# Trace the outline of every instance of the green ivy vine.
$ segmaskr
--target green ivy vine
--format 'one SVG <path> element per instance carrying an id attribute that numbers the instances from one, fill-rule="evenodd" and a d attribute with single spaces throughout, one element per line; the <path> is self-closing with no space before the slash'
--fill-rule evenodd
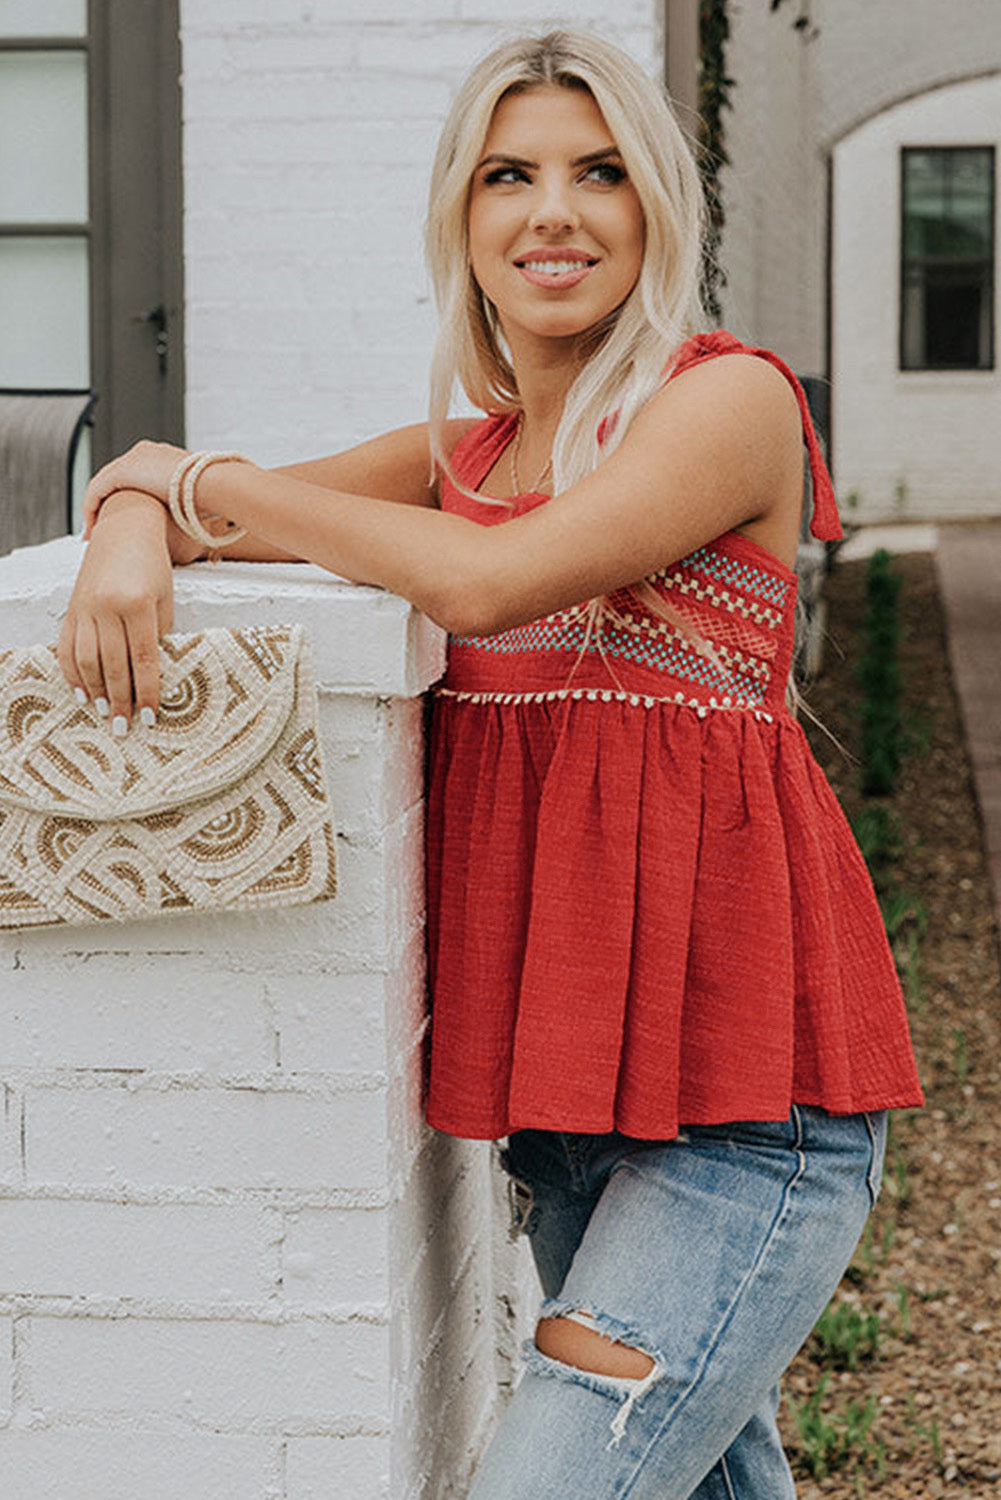
<path id="1" fill-rule="evenodd" d="M 736 82 L 726 72 L 726 46 L 730 33 L 728 0 L 700 0 L 699 18 L 698 108 L 700 124 L 697 158 L 706 198 L 708 221 L 703 248 L 702 277 L 703 303 L 710 316 L 719 321 L 721 314 L 720 291 L 728 280 L 718 257 L 725 217 L 719 179 L 721 168 L 731 161 L 726 151 L 723 110 L 733 108 L 730 96 Z M 811 19 L 811 0 L 796 0 L 798 10 L 792 25 L 807 40 L 812 40 L 819 34 Z M 787 0 L 769 0 L 771 13 L 777 11 Z"/>
<path id="2" fill-rule="evenodd" d="M 736 82 L 726 72 L 726 45 L 730 32 L 727 0 L 699 0 L 699 27 L 698 109 L 700 128 L 697 157 L 707 206 L 707 228 L 703 246 L 702 273 L 702 293 L 705 309 L 716 321 L 721 317 L 720 290 L 726 283 L 726 274 L 717 258 L 725 217 L 719 182 L 720 169 L 730 161 L 725 148 L 725 134 L 722 117 L 724 108 L 732 108 L 730 93 Z"/>

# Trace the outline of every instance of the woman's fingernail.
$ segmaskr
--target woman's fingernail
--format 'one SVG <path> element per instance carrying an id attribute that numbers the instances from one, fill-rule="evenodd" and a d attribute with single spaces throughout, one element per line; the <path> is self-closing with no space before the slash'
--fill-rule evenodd
<path id="1" fill-rule="evenodd" d="M 156 721 L 156 717 L 154 709 L 149 706 L 143 706 L 140 711 L 140 721 L 145 727 L 150 728 L 154 726 Z"/>
<path id="2" fill-rule="evenodd" d="M 112 732 L 115 737 L 123 738 L 127 734 L 128 728 L 128 721 L 123 715 L 116 715 L 113 720 L 112 725 Z"/>
<path id="3" fill-rule="evenodd" d="M 77 704 L 83 707 L 88 701 L 88 697 L 86 691 L 78 686 L 74 688 L 74 694 Z"/>
<path id="4" fill-rule="evenodd" d="M 108 701 L 104 696 L 99 696 L 95 701 L 95 709 L 99 716 L 104 717 L 108 717 L 110 712 L 110 706 Z"/>

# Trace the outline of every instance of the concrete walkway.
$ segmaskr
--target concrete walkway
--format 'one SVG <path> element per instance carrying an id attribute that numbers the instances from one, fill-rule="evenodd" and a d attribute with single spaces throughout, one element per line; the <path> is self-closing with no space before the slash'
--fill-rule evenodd
<path id="1" fill-rule="evenodd" d="M 985 832 L 986 848 L 998 919 L 1001 925 L 1001 521 L 939 527 L 936 561 L 945 616 L 951 666 L 961 710 Z"/>

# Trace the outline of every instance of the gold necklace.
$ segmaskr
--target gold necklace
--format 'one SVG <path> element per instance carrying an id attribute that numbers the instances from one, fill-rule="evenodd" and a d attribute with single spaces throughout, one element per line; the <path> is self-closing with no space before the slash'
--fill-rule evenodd
<path id="1" fill-rule="evenodd" d="M 520 447 L 523 425 L 523 414 L 519 413 L 516 433 L 510 449 L 510 470 L 512 490 L 512 495 L 518 495 L 522 493 L 517 466 L 517 457 Z M 552 468 L 552 455 L 550 454 L 544 467 L 536 479 L 534 484 L 527 493 L 538 493 L 541 485 L 549 475 Z"/>

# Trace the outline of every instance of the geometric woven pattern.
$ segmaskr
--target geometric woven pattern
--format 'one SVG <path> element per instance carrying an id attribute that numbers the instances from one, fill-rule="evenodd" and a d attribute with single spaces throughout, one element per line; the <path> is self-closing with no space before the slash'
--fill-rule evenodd
<path id="1" fill-rule="evenodd" d="M 262 626 L 165 636 L 160 642 L 161 698 L 156 724 L 148 729 L 135 718 L 126 737 L 117 740 L 90 704 L 78 706 L 49 645 L 0 652 L 0 928 L 115 920 L 188 910 L 268 908 L 331 898 L 336 892 L 334 840 L 317 732 L 316 693 L 302 626 Z"/>
<path id="2" fill-rule="evenodd" d="M 761 709 L 768 695 L 795 592 L 795 579 L 761 568 L 733 554 L 732 536 L 703 546 L 671 566 L 650 576 L 645 583 L 667 604 L 671 618 L 664 619 L 633 589 L 620 589 L 611 594 L 598 629 L 589 630 L 585 605 L 574 606 L 491 636 L 460 636 L 451 638 L 449 685 L 460 686 L 464 656 L 470 652 L 485 659 L 571 652 L 577 658 L 601 657 L 613 673 L 615 665 L 631 663 L 648 672 L 652 671 L 703 694 L 727 699 L 733 706 Z"/>

